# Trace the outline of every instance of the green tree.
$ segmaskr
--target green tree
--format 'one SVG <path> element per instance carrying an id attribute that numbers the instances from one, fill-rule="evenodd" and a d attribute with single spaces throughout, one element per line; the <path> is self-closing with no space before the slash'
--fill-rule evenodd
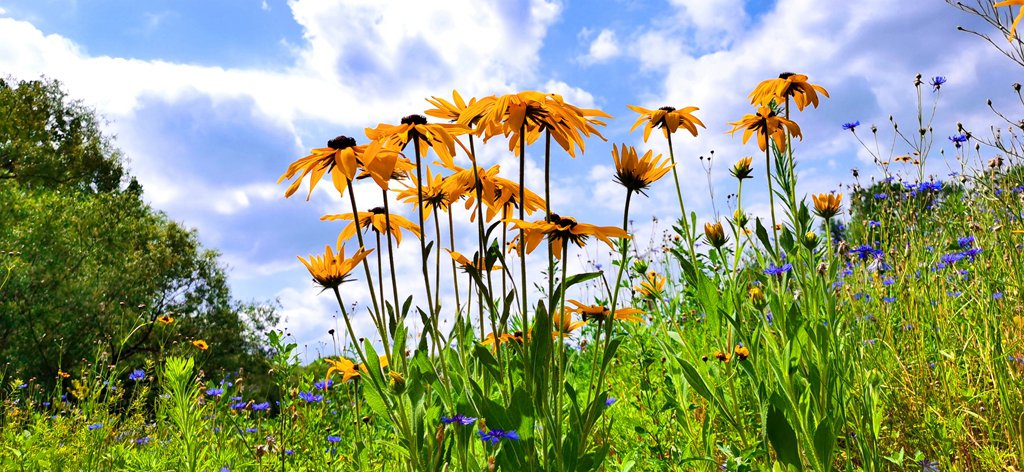
<path id="1" fill-rule="evenodd" d="M 7 374 L 54 380 L 59 369 L 69 373 L 102 352 L 131 367 L 198 338 L 210 344 L 206 371 L 247 369 L 257 379 L 266 373 L 267 357 L 261 345 L 262 333 L 278 321 L 274 304 L 236 301 L 231 296 L 224 267 L 218 263 L 218 253 L 202 247 L 195 232 L 181 226 L 141 200 L 142 188 L 132 178 L 126 187 L 121 154 L 98 129 L 96 113 L 78 103 L 69 101 L 56 82 L 43 81 L 19 82 L 16 86 L 0 85 L 0 160 L 0 249 L 14 269 L 0 295 L 0 357 L 10 362 Z M 169 313 L 176 321 L 165 327 L 156 318 Z"/>

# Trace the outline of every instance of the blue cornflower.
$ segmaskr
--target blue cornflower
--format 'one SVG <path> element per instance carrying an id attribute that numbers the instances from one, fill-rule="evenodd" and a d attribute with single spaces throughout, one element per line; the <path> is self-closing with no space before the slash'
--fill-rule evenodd
<path id="1" fill-rule="evenodd" d="M 948 294 L 947 295 L 954 298 L 959 297 L 964 293 L 961 291 L 950 291 L 946 293 Z"/>
<path id="2" fill-rule="evenodd" d="M 259 430 L 256 428 L 250 427 L 245 430 L 246 433 L 255 433 Z"/>
<path id="3" fill-rule="evenodd" d="M 771 311 L 770 311 L 766 313 L 765 317 L 767 322 L 769 326 L 772 326 L 773 324 L 774 317 Z M 836 282 L 841 284 L 843 282 L 839 281 L 841 282 Z"/>
<path id="4" fill-rule="evenodd" d="M 886 277 L 882 280 L 882 284 L 885 286 L 890 286 L 894 284 L 895 284 L 895 282 L 894 278 L 890 277 Z"/>
<path id="5" fill-rule="evenodd" d="M 469 417 L 461 414 L 457 414 L 451 417 L 442 417 L 441 420 L 442 423 L 447 424 L 458 423 L 462 425 L 471 425 L 478 419 L 474 417 Z"/>
<path id="6" fill-rule="evenodd" d="M 308 403 L 312 403 L 321 402 L 323 399 L 323 395 L 318 395 L 311 392 L 299 392 L 298 397 L 304 400 Z"/>
<path id="7" fill-rule="evenodd" d="M 787 263 L 778 268 L 773 262 L 769 264 L 769 267 L 764 270 L 764 274 L 772 276 L 779 276 L 791 270 L 792 268 L 792 263 Z"/>
<path id="8" fill-rule="evenodd" d="M 517 432 L 513 430 L 507 431 L 495 428 L 485 433 L 482 431 L 477 431 L 482 441 L 489 442 L 493 445 L 497 445 L 502 439 L 517 440 L 521 439 Z"/>
<path id="9" fill-rule="evenodd" d="M 974 262 L 976 256 L 984 250 L 981 248 L 972 248 L 963 252 L 962 255 L 970 259 L 971 262 Z"/>
<path id="10" fill-rule="evenodd" d="M 963 143 L 967 141 L 967 139 L 966 135 L 960 134 L 962 135 L 950 136 L 948 139 L 954 144 L 956 148 L 961 148 L 962 144 Z"/>
<path id="11" fill-rule="evenodd" d="M 230 408 L 236 410 L 241 410 L 246 408 L 247 404 L 246 402 L 240 402 L 237 402 L 230 405 Z"/>
<path id="12" fill-rule="evenodd" d="M 322 381 L 324 380 L 314 382 L 314 387 L 320 390 L 326 390 L 333 386 L 334 382 L 333 380 L 329 379 L 325 381 Z"/>
<path id="13" fill-rule="evenodd" d="M 874 194 L 874 198 L 877 199 L 883 199 L 887 198 L 888 194 L 883 192 L 881 193 Z"/>
<path id="14" fill-rule="evenodd" d="M 880 227 L 881 225 L 882 224 L 878 221 L 874 220 L 869 220 L 868 225 L 869 223 L 869 227 L 874 228 Z"/>
<path id="15" fill-rule="evenodd" d="M 128 378 L 129 380 L 137 382 L 145 379 L 146 375 L 144 369 L 135 369 L 129 374 Z"/>
<path id="16" fill-rule="evenodd" d="M 961 252 L 957 252 L 955 253 L 950 253 L 942 255 L 940 259 L 943 264 L 948 265 L 953 265 L 961 260 L 965 257 L 965 254 Z"/>
<path id="17" fill-rule="evenodd" d="M 252 410 L 257 411 L 263 411 L 268 410 L 270 405 L 269 402 L 263 402 L 261 403 L 257 403 L 252 406 Z"/>
<path id="18" fill-rule="evenodd" d="M 896 298 L 894 297 L 883 297 L 882 300 L 885 303 L 892 303 L 896 301 Z"/>
<path id="19" fill-rule="evenodd" d="M 920 464 L 922 472 L 939 472 L 939 463 L 937 462 L 926 459 L 917 462 L 919 466 Z"/>
<path id="20" fill-rule="evenodd" d="M 933 88 L 933 93 L 938 91 L 941 87 L 947 81 L 944 76 L 936 76 L 931 79 L 930 84 Z"/>
<path id="21" fill-rule="evenodd" d="M 230 397 L 230 400 L 233 401 L 237 402 L 242 400 L 242 397 L 240 396 L 233 396 L 235 397 Z"/>
<path id="22" fill-rule="evenodd" d="M 327 441 L 331 443 L 336 443 L 341 441 L 341 437 L 339 436 L 334 435 L 330 435 L 328 436 L 327 437 Z"/>
<path id="23" fill-rule="evenodd" d="M 294 450 L 290 449 L 285 449 L 284 454 L 290 456 L 294 455 Z"/>
<path id="24" fill-rule="evenodd" d="M 221 468 L 219 472 L 230 472 L 230 469 L 226 466 L 225 466 Z"/>
<path id="25" fill-rule="evenodd" d="M 612 405 L 617 402 L 617 399 L 613 397 L 608 397 L 606 401 L 606 407 L 610 407 Z"/>
<path id="26" fill-rule="evenodd" d="M 843 124 L 842 127 L 843 130 L 847 130 L 854 131 L 856 127 L 860 125 L 860 121 L 858 119 L 857 121 L 849 122 Z"/>
<path id="27" fill-rule="evenodd" d="M 224 392 L 225 390 L 222 388 L 209 388 L 205 390 L 206 395 L 210 396 L 217 397 L 221 396 Z"/>
<path id="28" fill-rule="evenodd" d="M 88 430 L 91 431 L 99 429 L 103 427 L 103 423 L 97 423 L 88 426 Z"/>
<path id="29" fill-rule="evenodd" d="M 860 260 L 864 261 L 870 258 L 878 257 L 884 255 L 883 251 L 875 249 L 869 245 L 865 244 L 852 249 L 851 248 L 850 252 L 856 254 Z M 849 271 L 851 275 L 853 271 Z"/>
<path id="30" fill-rule="evenodd" d="M 24 389 L 28 387 L 27 383 L 23 383 L 18 385 L 17 386 L 18 389 Z"/>
<path id="31" fill-rule="evenodd" d="M 992 298 L 995 300 L 999 300 L 1003 298 L 1003 293 L 997 291 L 992 294 Z"/>
<path id="32" fill-rule="evenodd" d="M 960 248 L 966 249 L 971 247 L 975 241 L 975 236 L 967 236 L 965 237 L 958 238 L 957 242 Z"/>
<path id="33" fill-rule="evenodd" d="M 135 444 L 138 445 L 145 445 L 149 443 L 151 438 L 147 437 L 142 437 L 135 440 Z"/>

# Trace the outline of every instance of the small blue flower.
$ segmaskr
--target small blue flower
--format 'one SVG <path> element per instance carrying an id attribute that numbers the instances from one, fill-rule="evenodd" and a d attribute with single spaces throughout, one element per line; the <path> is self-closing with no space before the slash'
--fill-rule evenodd
<path id="1" fill-rule="evenodd" d="M 209 388 L 205 390 L 206 395 L 210 396 L 217 397 L 221 396 L 224 392 L 224 388 Z"/>
<path id="2" fill-rule="evenodd" d="M 995 300 L 999 300 L 1003 298 L 1003 293 L 998 291 L 992 294 L 992 298 Z"/>
<path id="3" fill-rule="evenodd" d="M 341 437 L 339 436 L 334 435 L 330 435 L 328 436 L 327 437 L 327 441 L 331 443 L 337 443 L 341 441 Z"/>
<path id="4" fill-rule="evenodd" d="M 894 284 L 895 284 L 895 279 L 891 277 L 887 277 L 883 279 L 882 284 L 885 286 L 890 286 Z"/>
<path id="5" fill-rule="evenodd" d="M 324 380 L 314 382 L 314 386 L 316 389 L 323 390 L 328 390 L 334 383 L 334 381 L 330 379 L 326 380 L 328 381 L 322 381 Z"/>
<path id="6" fill-rule="evenodd" d="M 237 403 L 232 403 L 230 406 L 231 409 L 237 410 L 241 410 L 246 408 L 247 407 L 247 403 L 243 402 L 235 402 Z"/>
<path id="7" fill-rule="evenodd" d="M 769 267 L 764 270 L 764 274 L 772 276 L 779 276 L 791 270 L 792 268 L 792 263 L 787 263 L 778 268 L 773 262 L 769 264 Z"/>
<path id="8" fill-rule="evenodd" d="M 883 297 L 882 300 L 885 303 L 892 303 L 896 301 L 896 298 L 894 297 Z"/>
<path id="9" fill-rule="evenodd" d="M 975 236 L 967 236 L 965 237 L 958 238 L 957 242 L 960 248 L 966 249 L 971 247 L 975 241 Z"/>
<path id="10" fill-rule="evenodd" d="M 883 193 L 878 193 L 874 194 L 874 198 L 877 199 L 884 199 L 888 197 L 887 193 L 881 192 Z"/>
<path id="11" fill-rule="evenodd" d="M 513 430 L 507 431 L 495 428 L 487 432 L 477 431 L 482 441 L 489 442 L 493 445 L 497 445 L 502 439 L 515 440 L 521 439 L 517 432 Z"/>
<path id="12" fill-rule="evenodd" d="M 99 429 L 103 427 L 103 424 L 101 423 L 97 423 L 88 426 L 88 430 L 91 431 Z"/>
<path id="13" fill-rule="evenodd" d="M 606 407 L 610 407 L 612 405 L 616 402 L 617 402 L 617 399 L 613 397 L 608 397 L 605 403 L 606 403 Z"/>
<path id="14" fill-rule="evenodd" d="M 318 395 L 312 392 L 299 392 L 298 397 L 302 399 L 307 403 L 317 403 L 323 401 L 323 395 Z"/>
<path id="15" fill-rule="evenodd" d="M 957 149 L 961 148 L 963 143 L 967 141 L 967 136 L 962 134 L 959 135 L 951 136 L 948 139 L 954 144 Z"/>
<path id="16" fill-rule="evenodd" d="M 246 433 L 255 433 L 259 430 L 256 428 L 250 427 L 245 430 Z"/>
<path id="17" fill-rule="evenodd" d="M 257 403 L 252 406 L 252 410 L 255 411 L 264 411 L 269 409 L 269 402 L 264 402 L 260 403 Z"/>
<path id="18" fill-rule="evenodd" d="M 143 369 L 134 369 L 128 377 L 129 380 L 137 382 L 145 379 L 146 375 Z"/>
<path id="19" fill-rule="evenodd" d="M 290 449 L 285 449 L 284 454 L 290 456 L 294 455 L 294 450 Z"/>
<path id="20" fill-rule="evenodd" d="M 858 119 L 857 121 L 849 122 L 843 124 L 842 127 L 843 130 L 847 130 L 854 131 L 856 127 L 860 125 L 860 121 Z"/>
<path id="21" fill-rule="evenodd" d="M 874 220 L 869 220 L 868 225 L 869 223 L 869 227 L 874 228 L 880 227 L 881 225 L 882 224 L 878 221 Z"/>
<path id="22" fill-rule="evenodd" d="M 458 423 L 462 425 L 471 425 L 478 419 L 474 417 L 469 417 L 461 414 L 457 414 L 451 417 L 442 417 L 441 420 L 442 423 L 447 424 Z"/>
<path id="23" fill-rule="evenodd" d="M 135 444 L 138 445 L 146 445 L 150 442 L 150 438 L 148 437 L 142 437 L 135 440 Z"/>
<path id="24" fill-rule="evenodd" d="M 920 464 L 922 472 L 939 472 L 939 463 L 937 462 L 926 459 L 917 462 L 919 466 Z"/>

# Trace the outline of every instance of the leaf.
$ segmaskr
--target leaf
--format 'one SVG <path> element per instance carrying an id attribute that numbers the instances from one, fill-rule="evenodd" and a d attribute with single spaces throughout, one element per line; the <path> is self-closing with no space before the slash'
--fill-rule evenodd
<path id="1" fill-rule="evenodd" d="M 831 466 L 832 460 L 832 453 L 837 440 L 833 433 L 830 421 L 825 417 L 819 424 L 816 429 L 814 436 L 814 442 L 815 452 L 818 458 L 818 462 L 822 469 L 827 469 Z"/>
<path id="2" fill-rule="evenodd" d="M 772 256 L 772 260 L 776 258 L 775 251 L 767 232 L 765 228 L 762 224 L 760 218 L 755 218 L 755 223 L 756 227 L 755 232 L 758 238 L 767 252 Z"/>
<path id="3" fill-rule="evenodd" d="M 788 467 L 794 467 L 798 470 L 802 470 L 802 465 L 796 435 L 782 411 L 775 407 L 774 402 L 769 407 L 766 424 L 765 431 L 770 443 L 775 451 L 778 460 Z M 776 397 L 776 400 L 781 400 Z"/>

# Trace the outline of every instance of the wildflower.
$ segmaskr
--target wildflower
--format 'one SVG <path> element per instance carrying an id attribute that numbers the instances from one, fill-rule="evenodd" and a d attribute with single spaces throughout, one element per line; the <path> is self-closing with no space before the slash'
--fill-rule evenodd
<path id="1" fill-rule="evenodd" d="M 750 355 L 750 350 L 741 344 L 737 344 L 735 347 L 734 352 L 739 361 L 743 361 L 747 359 Z"/>
<path id="2" fill-rule="evenodd" d="M 575 146 L 579 145 L 582 152 L 585 146 L 583 136 L 595 135 L 604 139 L 593 125 L 602 126 L 606 123 L 591 117 L 611 117 L 602 111 L 594 109 L 582 109 L 565 102 L 560 95 L 543 93 L 534 91 L 525 91 L 498 97 L 492 102 L 480 102 L 467 108 L 465 112 L 467 116 L 482 114 L 477 130 L 477 134 L 484 134 L 484 142 L 494 136 L 501 134 L 509 138 L 509 151 L 517 151 L 521 140 L 531 145 L 543 131 L 548 131 L 553 139 L 571 156 L 575 157 Z"/>
<path id="3" fill-rule="evenodd" d="M 745 144 L 753 134 L 757 134 L 759 148 L 763 151 L 767 151 L 767 140 L 771 138 L 780 152 L 785 152 L 787 148 L 786 139 L 786 130 L 792 135 L 802 139 L 800 128 L 796 123 L 778 115 L 775 111 L 767 107 L 763 106 L 758 109 L 756 114 L 747 114 L 738 121 L 729 123 L 735 127 L 728 132 L 733 135 L 736 131 L 744 130 L 741 143 Z"/>
<path id="4" fill-rule="evenodd" d="M 748 216 L 743 212 L 739 209 L 734 211 L 733 218 L 734 223 L 741 228 L 745 228 L 749 220 Z"/>
<path id="5" fill-rule="evenodd" d="M 713 356 L 716 359 L 722 362 L 729 362 L 730 358 L 730 355 L 725 353 L 721 351 L 716 351 Z"/>
<path id="6" fill-rule="evenodd" d="M 728 242 L 728 238 L 725 234 L 722 224 L 719 222 L 709 223 L 704 224 L 704 234 L 710 244 L 717 249 L 720 248 Z"/>
<path id="7" fill-rule="evenodd" d="M 506 219 L 515 227 L 523 230 L 525 241 L 525 253 L 531 253 L 544 237 L 548 238 L 552 243 L 552 252 L 561 260 L 563 245 L 570 241 L 583 248 L 588 237 L 592 235 L 612 247 L 615 247 L 610 238 L 629 238 L 628 234 L 620 228 L 612 226 L 599 226 L 583 223 L 579 223 L 573 218 L 551 213 L 547 221 L 543 220 L 531 223 L 516 219 Z M 517 247 L 522 251 L 524 241 L 518 241 Z"/>
<path id="8" fill-rule="evenodd" d="M 230 404 L 230 408 L 234 410 L 240 410 L 244 409 L 249 405 L 245 402 L 239 401 L 235 401 L 237 402 Z"/>
<path id="9" fill-rule="evenodd" d="M 498 344 L 503 344 L 512 341 L 519 343 L 522 343 L 523 339 L 521 330 L 514 333 L 503 333 L 498 336 Z M 495 337 L 494 333 L 489 333 L 480 344 L 483 346 L 486 346 L 495 343 Z"/>
<path id="10" fill-rule="evenodd" d="M 135 369 L 129 374 L 128 379 L 136 382 L 146 379 L 146 375 L 143 369 Z"/>
<path id="11" fill-rule="evenodd" d="M 919 460 L 917 464 L 921 466 L 921 472 L 939 472 L 939 463 L 937 462 L 926 459 L 922 459 L 920 462 Z"/>
<path id="12" fill-rule="evenodd" d="M 341 441 L 341 437 L 340 436 L 332 435 L 328 435 L 327 437 L 327 441 L 331 443 L 336 443 Z"/>
<path id="13" fill-rule="evenodd" d="M 885 286 L 890 286 L 894 284 L 895 284 L 895 279 L 891 277 L 885 277 L 882 281 L 882 285 Z"/>
<path id="14" fill-rule="evenodd" d="M 842 125 L 842 129 L 845 130 L 855 131 L 855 128 L 859 126 L 860 124 L 859 120 L 857 121 L 845 123 Z"/>
<path id="15" fill-rule="evenodd" d="M 666 278 L 652 271 L 648 273 L 639 286 L 633 287 L 636 292 L 641 296 L 647 298 L 659 298 L 664 289 L 666 282 Z"/>
<path id="16" fill-rule="evenodd" d="M 428 218 L 433 210 L 446 210 L 454 200 L 446 191 L 451 187 L 444 185 L 444 178 L 440 175 L 433 175 L 429 166 L 426 170 L 426 177 L 423 182 L 418 181 L 415 177 L 411 178 L 411 185 L 407 185 L 405 189 L 401 190 L 398 194 L 399 200 L 411 204 L 416 204 L 422 197 L 422 202 L 424 213 L 424 218 Z"/>
<path id="17" fill-rule="evenodd" d="M 223 395 L 225 389 L 221 388 L 209 388 L 205 390 L 205 394 L 209 396 L 216 397 Z"/>
<path id="18" fill-rule="evenodd" d="M 576 300 L 567 300 L 573 307 L 567 307 L 565 311 L 573 313 L 579 313 L 585 322 L 590 319 L 595 319 L 599 321 L 603 321 L 607 319 L 610 313 L 609 308 L 602 305 L 586 305 Z M 615 310 L 614 319 L 635 322 L 643 322 L 642 318 L 636 315 L 645 313 L 643 311 L 635 308 L 619 308 Z"/>
<path id="19" fill-rule="evenodd" d="M 479 99 L 471 98 L 467 103 L 458 92 L 453 90 L 453 102 L 434 96 L 426 101 L 437 108 L 424 111 L 426 115 L 455 122 L 467 127 L 473 127 L 486 113 L 496 100 L 496 96 L 489 96 Z"/>
<path id="20" fill-rule="evenodd" d="M 173 323 L 174 322 L 174 318 L 166 314 L 157 318 L 158 322 L 164 325 L 169 325 Z"/>
<path id="21" fill-rule="evenodd" d="M 209 347 L 205 340 L 192 340 L 192 345 L 197 348 L 204 351 L 208 349 Z"/>
<path id="22" fill-rule="evenodd" d="M 954 144 L 957 149 L 961 148 L 962 144 L 968 140 L 967 135 L 959 134 L 961 135 L 950 136 L 948 139 Z"/>
<path id="23" fill-rule="evenodd" d="M 746 156 L 737 161 L 730 170 L 731 175 L 740 181 L 751 178 L 752 169 L 751 165 L 752 161 L 752 157 Z"/>
<path id="24" fill-rule="evenodd" d="M 403 229 L 412 233 L 418 238 L 420 237 L 420 227 L 402 216 L 391 214 L 385 214 L 384 207 L 375 207 L 366 212 L 326 215 L 320 218 L 324 221 L 345 220 L 354 220 L 358 218 L 358 226 L 365 231 L 371 228 L 378 233 L 385 233 L 389 235 L 393 235 L 397 245 L 401 243 Z M 356 231 L 356 222 L 352 221 L 339 233 L 339 243 L 352 237 Z"/>
<path id="25" fill-rule="evenodd" d="M 405 378 L 400 372 L 394 371 L 388 371 L 388 383 L 389 387 L 393 393 L 397 394 L 401 394 L 405 390 L 406 382 Z"/>
<path id="26" fill-rule="evenodd" d="M 764 270 L 764 274 L 771 276 L 780 276 L 785 273 L 790 271 L 792 268 L 792 263 L 787 263 L 779 267 L 775 266 L 774 262 L 770 262 L 769 267 Z"/>
<path id="27" fill-rule="evenodd" d="M 877 199 L 884 199 L 888 197 L 887 193 L 881 192 L 883 193 L 878 193 L 874 194 L 874 198 Z"/>
<path id="28" fill-rule="evenodd" d="M 814 204 L 814 212 L 820 217 L 824 219 L 829 219 L 833 217 L 841 211 L 842 194 L 838 193 L 820 193 L 822 194 L 812 195 L 812 199 Z"/>
<path id="29" fill-rule="evenodd" d="M 759 309 L 764 307 L 766 303 L 766 297 L 761 287 L 757 286 L 753 286 L 748 289 L 748 295 L 752 303 Z"/>
<path id="30" fill-rule="evenodd" d="M 333 380 L 328 379 L 322 380 L 314 382 L 314 388 L 321 390 L 328 390 L 333 384 Z"/>
<path id="31" fill-rule="evenodd" d="M 325 360 L 330 366 L 325 376 L 328 380 L 333 372 L 339 372 L 343 374 L 342 382 L 344 383 L 354 378 L 358 378 L 361 376 L 360 372 L 368 372 L 365 365 L 361 364 L 355 364 L 347 358 L 340 358 L 337 360 L 325 358 Z M 388 365 L 388 360 L 386 356 L 380 356 L 378 361 L 381 368 L 386 368 Z"/>
<path id="32" fill-rule="evenodd" d="M 485 271 L 498 270 L 503 268 L 499 265 L 494 264 L 495 261 L 491 261 L 489 266 L 487 265 L 487 261 L 481 260 L 477 254 L 474 254 L 474 259 L 472 262 L 462 254 L 458 252 L 446 249 L 452 259 L 461 267 L 468 272 L 471 268 L 478 271 Z"/>
<path id="33" fill-rule="evenodd" d="M 251 409 L 254 411 L 264 411 L 268 410 L 270 405 L 269 402 L 262 402 L 260 403 L 256 403 L 252 405 Z"/>
<path id="34" fill-rule="evenodd" d="M 613 404 L 617 402 L 617 399 L 613 397 L 608 397 L 605 403 L 606 403 L 606 407 L 610 407 Z"/>
<path id="35" fill-rule="evenodd" d="M 894 297 L 883 297 L 882 300 L 885 303 L 894 303 L 896 300 L 896 298 Z"/>
<path id="36" fill-rule="evenodd" d="M 644 130 L 644 143 L 648 140 L 651 130 L 655 128 L 660 128 L 667 139 L 670 133 L 674 133 L 681 127 L 687 130 L 695 137 L 698 133 L 697 126 L 705 128 L 707 127 L 696 117 L 692 113 L 700 109 L 696 107 L 687 107 L 679 109 L 669 106 L 662 107 L 655 110 L 649 110 L 638 106 L 626 105 L 629 109 L 641 115 L 634 124 L 630 131 L 634 131 L 642 124 L 646 123 Z"/>
<path id="37" fill-rule="evenodd" d="M 996 3 L 992 6 L 995 7 L 1012 6 L 1014 5 L 1022 7 L 1015 18 L 1010 28 L 1010 33 L 1007 39 L 1012 42 L 1015 36 L 1015 32 L 1018 24 L 1024 16 L 1024 0 L 1005 0 Z"/>
<path id="38" fill-rule="evenodd" d="M 975 241 L 975 237 L 971 236 L 964 237 L 958 238 L 957 243 L 960 248 L 970 248 Z"/>
<path id="39" fill-rule="evenodd" d="M 501 429 L 494 428 L 485 433 L 483 430 L 478 431 L 481 440 L 485 442 L 490 442 L 491 446 L 498 444 L 503 439 L 514 440 L 518 440 L 521 438 L 515 430 L 506 431 Z"/>
<path id="40" fill-rule="evenodd" d="M 555 337 L 557 337 L 559 333 L 566 335 L 580 328 L 586 324 L 586 321 L 573 321 L 571 312 L 567 309 L 561 316 L 555 315 L 552 316 L 552 321 Z"/>
<path id="41" fill-rule="evenodd" d="M 1003 293 L 997 291 L 992 294 L 992 298 L 995 300 L 999 300 L 1003 298 Z"/>
<path id="42" fill-rule="evenodd" d="M 134 441 L 136 445 L 146 445 L 152 440 L 148 437 L 140 437 L 142 438 L 138 438 Z"/>
<path id="43" fill-rule="evenodd" d="M 307 175 L 310 175 L 307 199 L 308 201 L 313 190 L 324 174 L 329 172 L 333 184 L 338 192 L 344 192 L 351 180 L 355 179 L 358 165 L 376 159 L 376 155 L 390 153 L 397 159 L 397 153 L 383 149 L 377 144 L 357 146 L 355 139 L 347 136 L 338 136 L 328 141 L 327 147 L 313 149 L 310 154 L 293 162 L 279 179 L 278 183 L 294 178 L 297 173 L 299 177 L 289 186 L 285 193 L 286 198 L 294 194 L 301 185 Z"/>
<path id="44" fill-rule="evenodd" d="M 323 401 L 323 395 L 318 395 L 312 392 L 305 392 L 303 391 L 298 393 L 298 397 L 303 400 L 307 403 L 317 403 Z"/>
<path id="45" fill-rule="evenodd" d="M 478 419 L 475 417 L 471 417 L 465 416 L 461 414 L 457 414 L 450 417 L 442 417 L 440 421 L 444 424 L 449 424 L 456 423 L 467 426 L 473 424 Z"/>
<path id="46" fill-rule="evenodd" d="M 808 103 L 816 109 L 819 103 L 818 92 L 829 98 L 828 91 L 819 85 L 809 84 L 807 75 L 784 72 L 776 79 L 770 79 L 763 81 L 753 90 L 749 96 L 752 105 L 764 107 L 768 106 L 773 100 L 777 103 L 781 103 L 791 96 L 801 112 Z"/>
<path id="47" fill-rule="evenodd" d="M 929 83 L 933 88 L 933 92 L 939 91 L 942 85 L 948 80 L 943 76 L 934 76 Z"/>
<path id="48" fill-rule="evenodd" d="M 93 431 L 99 429 L 103 427 L 103 423 L 95 423 L 97 424 L 93 424 L 89 425 L 87 429 L 90 431 Z"/>
<path id="49" fill-rule="evenodd" d="M 411 143 L 418 142 L 419 157 L 425 157 L 429 149 L 434 149 L 435 153 L 446 163 L 453 162 L 456 149 L 457 136 L 469 132 L 467 127 L 457 124 L 428 124 L 425 116 L 414 114 L 402 118 L 399 125 L 380 124 L 375 128 L 366 128 L 365 133 L 368 138 L 379 143 L 386 149 L 401 152 Z"/>
<path id="50" fill-rule="evenodd" d="M 662 154 L 653 156 L 653 151 L 649 150 L 640 158 L 634 147 L 623 144 L 618 148 L 612 146 L 612 154 L 616 170 L 615 181 L 625 187 L 630 191 L 643 193 L 651 184 L 664 176 L 673 166 L 667 162 L 661 162 Z"/>
<path id="51" fill-rule="evenodd" d="M 336 257 L 329 245 L 327 245 L 323 257 L 310 255 L 308 261 L 299 256 L 297 256 L 312 276 L 314 281 L 325 289 L 334 288 L 348 281 L 347 278 L 352 269 L 370 253 L 374 250 L 366 251 L 361 248 L 351 257 L 346 260 L 344 244 L 340 248 Z"/>

